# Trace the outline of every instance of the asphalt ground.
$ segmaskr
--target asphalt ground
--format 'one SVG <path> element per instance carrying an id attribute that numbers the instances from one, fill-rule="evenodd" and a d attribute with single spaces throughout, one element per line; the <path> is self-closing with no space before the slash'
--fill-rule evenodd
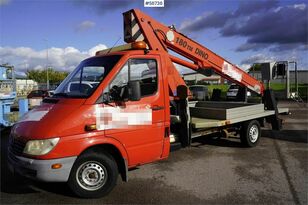
<path id="1" fill-rule="evenodd" d="M 257 147 L 253 148 L 243 148 L 237 139 L 224 139 L 202 138 L 195 141 L 191 147 L 172 152 L 167 160 L 142 166 L 139 168 L 129 172 L 129 182 L 125 183 L 119 180 L 117 186 L 108 196 L 98 199 L 82 199 L 74 197 L 64 183 L 44 183 L 34 182 L 11 174 L 7 167 L 7 154 L 8 132 L 3 132 L 0 139 L 1 145 L 1 204 L 146 204 L 186 204 L 190 203 L 205 204 L 307 204 L 308 182 L 307 172 L 308 156 L 307 141 L 308 109 L 295 103 L 285 102 L 279 106 L 290 108 L 291 115 L 283 116 L 284 122 L 284 127 L 282 131 L 272 131 L 266 128 L 262 130 L 262 137 Z"/>

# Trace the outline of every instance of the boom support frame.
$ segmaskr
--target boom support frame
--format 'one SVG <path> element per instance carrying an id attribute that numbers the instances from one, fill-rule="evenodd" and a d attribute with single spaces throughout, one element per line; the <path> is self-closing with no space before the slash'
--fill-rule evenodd
<path id="1" fill-rule="evenodd" d="M 136 9 L 133 9 L 123 13 L 124 21 L 124 40 L 128 43 L 136 41 L 145 41 L 147 44 L 149 49 L 168 52 L 169 49 L 182 56 L 192 61 L 192 63 L 169 54 L 170 60 L 175 63 L 182 65 L 198 72 L 204 69 L 212 69 L 224 78 L 239 85 L 243 86 L 263 96 L 264 88 L 263 84 L 235 65 L 229 62 L 209 49 L 203 46 L 186 36 L 177 31 L 173 26 L 169 27 L 158 22 L 151 17 Z M 174 76 L 169 76 L 170 81 L 177 81 L 175 82 L 170 82 L 170 87 L 174 95 L 176 91 L 176 84 L 182 85 L 185 84 L 179 73 L 171 70 L 167 72 Z M 169 69 L 175 69 L 174 65 L 173 68 L 166 68 Z"/>

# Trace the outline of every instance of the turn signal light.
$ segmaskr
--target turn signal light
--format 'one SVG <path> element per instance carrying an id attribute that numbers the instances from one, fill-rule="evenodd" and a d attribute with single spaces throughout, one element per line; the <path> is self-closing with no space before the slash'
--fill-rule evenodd
<path id="1" fill-rule="evenodd" d="M 54 164 L 50 167 L 53 169 L 60 169 L 62 166 L 62 164 L 58 163 L 56 164 Z"/>

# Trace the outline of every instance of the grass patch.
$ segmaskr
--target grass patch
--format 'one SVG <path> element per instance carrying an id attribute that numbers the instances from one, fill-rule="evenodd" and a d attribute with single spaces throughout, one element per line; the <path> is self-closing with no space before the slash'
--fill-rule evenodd
<path id="1" fill-rule="evenodd" d="M 223 92 L 227 92 L 227 91 L 229 87 L 229 85 L 205 85 L 208 87 L 208 91 L 212 93 L 213 89 L 219 89 Z"/>
<path id="2" fill-rule="evenodd" d="M 275 91 L 282 91 L 286 89 L 286 85 L 281 83 L 271 83 L 270 86 L 270 88 L 274 90 Z"/>
<path id="3" fill-rule="evenodd" d="M 220 89 L 221 91 L 221 98 L 224 99 L 226 98 L 226 94 L 229 87 L 229 85 L 205 85 L 208 87 L 208 91 L 210 96 L 212 95 L 214 89 Z"/>

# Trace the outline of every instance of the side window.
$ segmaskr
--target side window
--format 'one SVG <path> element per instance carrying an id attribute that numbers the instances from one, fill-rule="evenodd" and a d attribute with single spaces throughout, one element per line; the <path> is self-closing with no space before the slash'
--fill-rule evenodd
<path id="1" fill-rule="evenodd" d="M 127 85 L 128 81 L 128 64 L 127 62 L 124 66 L 116 76 L 111 83 L 110 82 L 109 88 L 113 88 L 115 86 L 119 87 L 123 87 Z"/>
<path id="2" fill-rule="evenodd" d="M 114 101 L 114 100 L 110 94 L 110 92 L 111 90 L 119 92 L 117 93 L 123 97 L 127 97 L 127 91 L 126 87 L 128 82 L 129 73 L 127 72 L 129 71 L 128 67 L 128 63 L 126 63 L 121 69 L 120 71 L 112 81 L 105 89 L 103 92 L 103 94 L 100 99 L 99 101 L 102 100 L 103 102 L 106 101 Z"/>
<path id="3" fill-rule="evenodd" d="M 130 62 L 130 80 L 138 80 L 140 81 L 141 93 L 141 97 L 152 95 L 156 93 L 158 85 L 157 70 L 157 65 L 156 60 L 150 59 L 131 59 Z"/>
<path id="4" fill-rule="evenodd" d="M 150 59 L 130 59 L 124 66 L 104 91 L 103 94 L 103 99 L 107 100 L 109 94 L 112 89 L 114 90 L 117 89 L 124 100 L 128 97 L 127 85 L 129 80 L 133 81 L 134 80 L 139 80 L 141 89 L 141 97 L 152 95 L 156 93 L 158 85 L 157 70 L 157 65 L 156 60 Z M 109 100 L 114 101 L 110 97 L 109 95 Z"/>

